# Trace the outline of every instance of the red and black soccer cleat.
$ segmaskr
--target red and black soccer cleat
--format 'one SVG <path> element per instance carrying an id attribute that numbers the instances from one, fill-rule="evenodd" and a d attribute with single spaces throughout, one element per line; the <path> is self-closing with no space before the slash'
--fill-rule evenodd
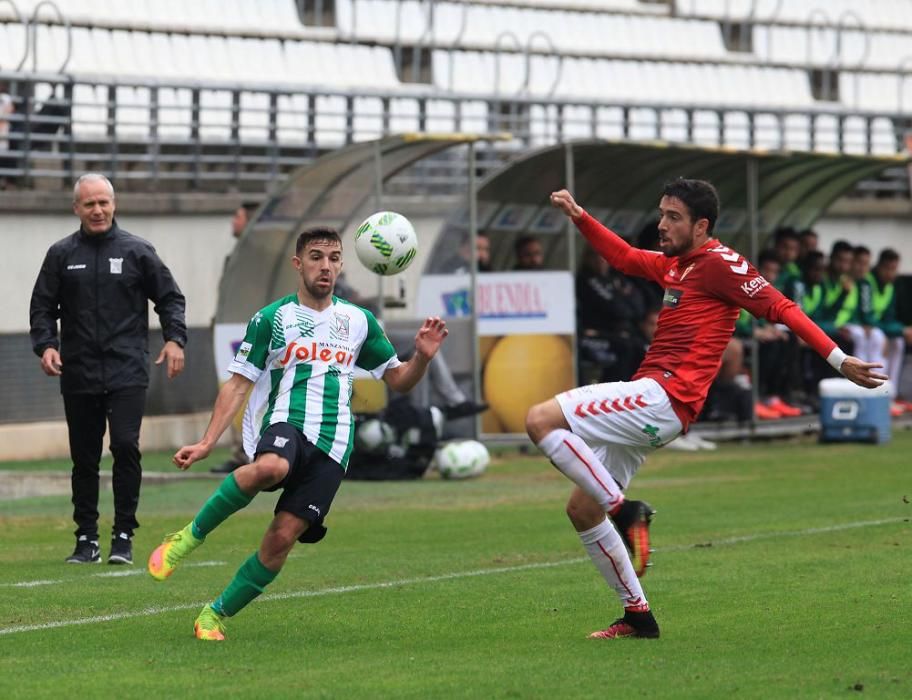
<path id="1" fill-rule="evenodd" d="M 650 564 L 650 556 L 653 551 L 650 547 L 649 526 L 656 511 L 645 501 L 625 500 L 616 512 L 610 515 L 630 554 L 633 567 L 638 577 L 642 577 Z"/>
<path id="2" fill-rule="evenodd" d="M 628 637 L 641 638 L 659 638 L 660 634 L 658 625 L 651 611 L 637 612 L 626 610 L 624 616 L 616 620 L 606 629 L 591 633 L 588 638 L 593 639 L 612 639 Z"/>

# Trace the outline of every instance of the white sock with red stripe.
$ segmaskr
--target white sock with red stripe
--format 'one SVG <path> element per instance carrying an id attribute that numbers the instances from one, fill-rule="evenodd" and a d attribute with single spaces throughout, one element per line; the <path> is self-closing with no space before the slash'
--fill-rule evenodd
<path id="1" fill-rule="evenodd" d="M 644 612 L 649 610 L 648 602 L 634 570 L 627 550 L 619 534 L 611 522 L 607 519 L 592 529 L 577 533 L 591 559 L 608 584 L 615 589 L 625 609 L 637 612 Z"/>
<path id="2" fill-rule="evenodd" d="M 623 503 L 624 497 L 621 489 L 592 450 L 583 439 L 566 429 L 558 429 L 550 432 L 538 443 L 539 447 L 555 466 L 559 470 L 600 504 L 606 512 L 612 512 Z"/>

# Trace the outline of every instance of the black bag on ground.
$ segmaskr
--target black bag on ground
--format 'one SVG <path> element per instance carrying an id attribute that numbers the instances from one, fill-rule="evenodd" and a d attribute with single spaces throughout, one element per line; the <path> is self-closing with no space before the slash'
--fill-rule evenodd
<path id="1" fill-rule="evenodd" d="M 438 439 L 431 412 L 429 408 L 415 406 L 407 397 L 400 397 L 391 401 L 385 410 L 378 416 L 355 416 L 355 433 L 367 419 L 378 418 L 387 423 L 393 429 L 394 439 L 392 443 L 379 451 L 367 451 L 359 448 L 357 438 L 349 462 L 346 478 L 357 480 L 404 480 L 421 478 L 427 470 L 438 445 Z"/>

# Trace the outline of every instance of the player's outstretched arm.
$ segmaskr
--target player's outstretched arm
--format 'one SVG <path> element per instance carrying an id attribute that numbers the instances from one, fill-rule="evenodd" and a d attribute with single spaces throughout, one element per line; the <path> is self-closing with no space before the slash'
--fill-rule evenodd
<path id="1" fill-rule="evenodd" d="M 409 360 L 394 368 L 389 368 L 382 377 L 389 387 L 399 393 L 407 393 L 417 384 L 424 375 L 428 365 L 438 351 L 443 341 L 449 333 L 444 321 L 438 317 L 428 317 L 417 333 L 415 339 L 415 352 Z"/>
<path id="2" fill-rule="evenodd" d="M 231 423 L 253 383 L 244 376 L 237 374 L 232 374 L 231 378 L 222 386 L 217 397 L 209 424 L 202 439 L 197 443 L 181 447 L 176 453 L 172 460 L 176 466 L 182 470 L 186 470 L 194 463 L 208 456 L 218 439 Z"/>
<path id="3" fill-rule="evenodd" d="M 835 369 L 852 382 L 867 388 L 876 388 L 889 378 L 877 370 L 882 368 L 881 364 L 865 362 L 856 357 L 847 355 L 795 303 L 785 297 L 771 286 L 767 285 L 752 297 L 737 298 L 732 296 L 734 301 L 756 315 L 760 315 L 776 323 L 784 323 L 800 338 L 818 353 Z M 771 303 L 764 308 L 764 300 Z"/>
<path id="4" fill-rule="evenodd" d="M 888 376 L 875 370 L 882 368 L 883 364 L 875 363 L 865 362 L 854 356 L 847 356 L 840 366 L 839 370 L 846 378 L 859 385 L 868 388 L 875 388 L 879 386 L 888 379 Z"/>
<path id="5" fill-rule="evenodd" d="M 573 218 L 577 218 L 583 214 L 583 208 L 578 205 L 568 190 L 562 189 L 551 194 L 550 199 L 552 205 L 560 210 L 567 216 Z"/>
<path id="6" fill-rule="evenodd" d="M 643 251 L 635 248 L 612 231 L 586 214 L 585 210 L 578 204 L 568 190 L 562 189 L 551 193 L 550 203 L 570 218 L 593 248 L 613 266 L 626 274 L 644 277 L 661 285 L 667 264 L 660 253 Z"/>

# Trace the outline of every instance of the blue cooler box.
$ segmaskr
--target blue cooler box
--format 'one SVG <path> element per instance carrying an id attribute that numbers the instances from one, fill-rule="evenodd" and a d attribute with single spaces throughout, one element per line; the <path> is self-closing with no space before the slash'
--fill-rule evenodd
<path id="1" fill-rule="evenodd" d="M 820 442 L 855 441 L 881 443 L 889 442 L 891 435 L 890 404 L 889 388 L 886 384 L 874 389 L 867 389 L 859 386 L 844 378 L 832 378 L 823 380 L 819 384 L 819 391 L 821 402 L 820 417 L 821 425 Z"/>

